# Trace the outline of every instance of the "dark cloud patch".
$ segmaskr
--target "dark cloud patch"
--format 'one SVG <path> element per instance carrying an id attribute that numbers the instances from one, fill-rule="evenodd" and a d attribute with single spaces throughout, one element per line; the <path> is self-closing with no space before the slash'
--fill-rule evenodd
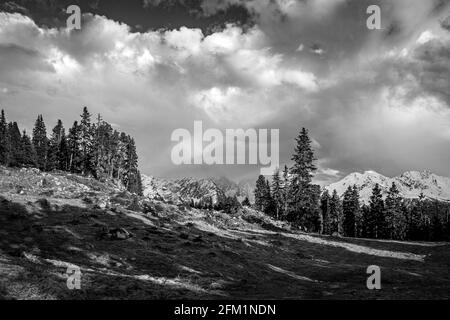
<path id="1" fill-rule="evenodd" d="M 243 5 L 237 4 L 233 4 L 222 7 L 210 14 L 204 6 L 204 1 L 200 0 L 169 0 L 165 1 L 159 0 L 143 0 L 143 6 L 146 13 L 152 16 L 159 26 L 166 29 L 173 28 L 178 28 L 182 26 L 201 28 L 205 34 L 210 34 L 219 29 L 223 29 L 226 23 L 232 23 L 244 26 L 253 24 L 250 13 Z"/>
<path id="2" fill-rule="evenodd" d="M 247 9 L 240 5 L 232 5 L 216 12 L 212 15 L 204 14 L 201 0 L 171 0 L 167 1 L 151 0 L 117 0 L 111 1 L 103 0 L 15 0 L 0 4 L 0 10 L 6 12 L 16 12 L 29 16 L 40 26 L 61 28 L 65 26 L 67 18 L 66 10 L 69 5 L 79 5 L 83 14 L 90 13 L 105 16 L 110 19 L 129 25 L 132 31 L 142 31 L 164 29 L 177 29 L 183 26 L 202 29 L 205 34 L 210 34 L 218 29 L 223 29 L 227 22 L 245 26 L 252 25 L 251 16 Z"/>
<path id="3" fill-rule="evenodd" d="M 434 14 L 439 14 L 443 9 L 444 11 L 449 4 L 449 1 L 447 0 L 434 0 L 434 6 L 431 13 Z"/>
<path id="4" fill-rule="evenodd" d="M 442 20 L 441 24 L 442 28 L 446 29 L 446 30 L 450 31 L 450 14 L 448 17 Z"/>
<path id="5" fill-rule="evenodd" d="M 12 1 L 8 1 L 0 6 L 0 10 L 3 11 L 13 13 L 20 13 L 28 16 L 34 20 L 37 25 L 44 27 L 65 27 L 68 16 L 66 13 L 66 9 L 71 5 L 78 5 L 83 12 L 87 12 L 94 11 L 98 6 L 100 0 L 16 0 Z"/>
<path id="6" fill-rule="evenodd" d="M 450 42 L 444 42 L 440 40 L 432 40 L 415 50 L 414 57 L 417 61 L 411 67 L 424 90 L 430 94 L 437 95 L 445 100 L 450 107 Z"/>
<path id="7" fill-rule="evenodd" d="M 29 49 L 13 44 L 0 44 L 0 71 L 5 73 L 12 72 L 19 72 L 24 70 L 41 71 L 52 72 L 54 71 L 53 67 L 49 63 L 45 62 L 45 57 L 38 51 Z M 10 62 L 14 61 L 14 63 Z"/>
<path id="8" fill-rule="evenodd" d="M 30 14 L 29 13 L 28 9 L 12 1 L 8 1 L 4 3 L 0 3 L 0 10 L 6 12 L 15 13 L 13 12 L 20 13 L 26 15 Z"/>

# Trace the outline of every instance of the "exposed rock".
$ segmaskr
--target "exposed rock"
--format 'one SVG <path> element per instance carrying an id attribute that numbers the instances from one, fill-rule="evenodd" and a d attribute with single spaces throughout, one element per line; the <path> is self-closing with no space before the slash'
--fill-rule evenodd
<path id="1" fill-rule="evenodd" d="M 133 235 L 133 234 L 125 229 L 126 228 L 116 228 L 110 229 L 104 226 L 103 226 L 100 231 L 99 238 L 103 239 L 114 240 L 126 240 L 134 236 Z"/>

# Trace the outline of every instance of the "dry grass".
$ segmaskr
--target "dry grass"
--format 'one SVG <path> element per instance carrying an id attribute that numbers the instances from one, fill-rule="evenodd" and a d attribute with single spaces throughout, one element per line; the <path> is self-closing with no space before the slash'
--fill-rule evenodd
<path id="1" fill-rule="evenodd" d="M 38 201 L 42 196 L 30 194 L 23 195 L 4 192 L 0 200 L 0 298 L 11 299 L 274 299 L 450 299 L 450 246 L 446 242 L 438 244 L 325 237 L 288 230 L 286 226 L 250 210 L 234 216 L 218 212 L 198 210 L 181 210 L 176 206 L 158 203 L 156 214 L 143 214 L 120 208 L 113 210 L 92 208 L 79 199 L 47 198 L 48 205 Z M 371 291 L 366 288 L 366 267 L 374 264 L 380 266 L 382 273 L 382 290 Z M 66 269 L 70 264 L 82 268 L 81 290 L 69 290 L 66 285 Z M 98 238 L 101 229 L 121 227 L 132 233 L 133 237 L 123 241 Z"/>

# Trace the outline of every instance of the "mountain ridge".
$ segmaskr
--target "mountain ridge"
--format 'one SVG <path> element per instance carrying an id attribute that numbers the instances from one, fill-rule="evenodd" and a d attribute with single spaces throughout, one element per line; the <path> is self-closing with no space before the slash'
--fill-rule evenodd
<path id="1" fill-rule="evenodd" d="M 450 178 L 437 175 L 427 170 L 421 171 L 407 171 L 395 177 L 388 177 L 372 170 L 369 170 L 362 173 L 358 172 L 351 173 L 340 180 L 325 187 L 331 193 L 334 189 L 341 197 L 346 189 L 350 186 L 356 185 L 360 193 L 360 198 L 362 202 L 368 203 L 374 186 L 378 183 L 382 191 L 384 197 L 393 183 L 395 183 L 402 197 L 409 199 L 419 198 L 422 193 L 427 198 L 443 201 L 450 201 Z"/>
<path id="2" fill-rule="evenodd" d="M 421 171 L 407 171 L 395 177 L 389 177 L 372 170 L 368 170 L 363 172 L 354 172 L 349 174 L 340 180 L 324 187 L 323 190 L 328 190 L 331 194 L 335 188 L 337 192 L 341 197 L 349 186 L 357 185 L 360 195 L 360 200 L 364 203 L 368 203 L 374 187 L 377 182 L 380 185 L 384 198 L 393 182 L 397 185 L 401 196 L 408 199 L 417 199 L 422 193 L 427 198 L 443 201 L 450 201 L 450 178 L 435 174 L 427 170 Z M 196 202 L 201 201 L 207 201 L 210 197 L 215 204 L 221 199 L 228 196 L 235 196 L 242 202 L 247 196 L 251 202 L 254 203 L 254 191 L 255 185 L 248 181 L 242 181 L 237 183 L 225 177 L 192 178 L 194 177 L 171 179 L 157 178 L 152 176 L 142 175 L 144 195 L 151 199 L 170 201 L 176 203 L 190 203 L 192 199 Z"/>
<path id="3" fill-rule="evenodd" d="M 174 179 L 167 179 L 144 175 L 142 175 L 142 183 L 144 196 L 151 199 L 169 201 L 177 204 L 195 202 L 205 202 L 211 199 L 213 204 L 217 204 L 220 200 L 230 196 L 236 196 L 239 201 L 243 201 L 248 196 L 251 202 L 254 200 L 253 189 L 249 183 L 245 182 L 236 183 L 225 177 L 194 178 L 190 177 Z"/>

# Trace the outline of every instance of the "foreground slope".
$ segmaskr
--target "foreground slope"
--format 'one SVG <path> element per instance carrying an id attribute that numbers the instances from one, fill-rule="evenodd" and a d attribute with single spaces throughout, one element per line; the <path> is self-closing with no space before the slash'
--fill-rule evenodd
<path id="1" fill-rule="evenodd" d="M 134 299 L 184 299 L 188 298 L 215 299 L 271 299 L 351 299 L 450 298 L 450 255 L 449 244 L 384 241 L 325 237 L 298 232 L 279 222 L 273 221 L 250 208 L 232 216 L 220 212 L 192 209 L 156 201 L 136 201 L 133 196 L 113 186 L 74 176 L 2 169 L 0 177 L 0 297 L 7 299 L 90 299 L 95 298 Z M 369 291 L 366 287 L 366 267 L 374 264 L 380 266 L 382 271 L 382 291 Z M 67 266 L 79 266 L 82 272 L 81 290 L 69 290 L 66 285 Z"/>

